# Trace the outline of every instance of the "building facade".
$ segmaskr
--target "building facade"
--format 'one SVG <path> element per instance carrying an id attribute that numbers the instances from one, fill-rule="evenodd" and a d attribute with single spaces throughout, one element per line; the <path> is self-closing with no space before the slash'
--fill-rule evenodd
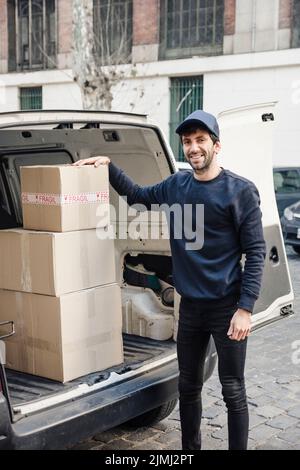
<path id="1" fill-rule="evenodd" d="M 300 160 L 297 138 L 300 131 L 300 0 L 82 0 L 86 5 L 93 9 L 95 40 L 95 54 L 106 59 L 100 63 L 106 67 L 108 55 L 119 76 L 112 88 L 113 98 L 112 110 L 148 114 L 150 119 L 159 124 L 170 141 L 176 158 L 182 158 L 178 139 L 174 132 L 176 125 L 190 112 L 199 107 L 216 114 L 226 109 L 270 101 L 277 101 L 274 164 L 299 164 Z M 0 0 L 0 104 L 3 111 L 33 108 L 54 109 L 81 109 L 82 103 L 80 89 L 73 79 L 72 64 L 72 27 L 73 7 L 72 0 Z"/>

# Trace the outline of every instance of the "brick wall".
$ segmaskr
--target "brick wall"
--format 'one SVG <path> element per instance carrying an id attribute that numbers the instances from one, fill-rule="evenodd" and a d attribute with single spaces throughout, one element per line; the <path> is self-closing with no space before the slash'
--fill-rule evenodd
<path id="1" fill-rule="evenodd" d="M 72 0 L 60 0 L 57 2 L 58 14 L 58 54 L 65 54 L 71 52 L 72 40 Z"/>
<path id="2" fill-rule="evenodd" d="M 292 0 L 280 0 L 279 9 L 279 29 L 289 28 L 291 27 L 292 15 Z"/>
<path id="3" fill-rule="evenodd" d="M 224 0 L 224 34 L 227 35 L 233 35 L 235 32 L 235 22 L 236 4 L 236 0 Z"/>
<path id="4" fill-rule="evenodd" d="M 7 24 L 7 1 L 5 0 L 0 0 L 0 60 L 7 60 L 8 58 L 8 43 Z"/>
<path id="5" fill-rule="evenodd" d="M 159 26 L 160 4 L 160 0 L 133 0 L 133 46 L 139 45 L 156 44 L 159 40 Z"/>

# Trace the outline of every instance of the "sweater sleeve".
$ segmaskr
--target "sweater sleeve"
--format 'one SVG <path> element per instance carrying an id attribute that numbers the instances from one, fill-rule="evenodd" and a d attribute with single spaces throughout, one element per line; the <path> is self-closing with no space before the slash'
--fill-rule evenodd
<path id="1" fill-rule="evenodd" d="M 109 163 L 109 179 L 112 186 L 118 193 L 119 195 L 127 197 L 127 201 L 129 205 L 138 204 L 144 204 L 149 210 L 151 205 L 152 204 L 162 204 L 167 202 L 167 191 L 168 181 L 172 176 L 155 185 L 142 187 L 132 181 L 124 172 L 111 162 Z"/>
<path id="2" fill-rule="evenodd" d="M 240 243 L 242 249 L 242 253 L 246 255 L 245 263 L 242 280 L 240 298 L 238 303 L 238 307 L 246 310 L 252 313 L 255 302 L 259 296 L 263 271 L 266 252 L 266 246 L 263 234 L 262 215 L 260 208 L 260 199 L 258 191 L 252 182 L 244 189 L 234 201 L 233 206 L 233 211 L 236 228 L 238 230 Z"/>

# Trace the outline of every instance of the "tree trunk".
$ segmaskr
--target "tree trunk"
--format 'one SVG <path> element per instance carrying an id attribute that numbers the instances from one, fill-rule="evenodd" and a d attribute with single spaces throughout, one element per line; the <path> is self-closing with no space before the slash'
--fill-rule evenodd
<path id="1" fill-rule="evenodd" d="M 110 78 L 110 73 L 106 74 L 103 71 L 101 65 L 96 63 L 94 52 L 94 46 L 95 42 L 93 22 L 93 0 L 73 0 L 73 67 L 74 79 L 79 85 L 82 94 L 83 108 L 89 110 L 111 110 L 113 96 L 110 89 L 116 80 L 116 71 Z"/>

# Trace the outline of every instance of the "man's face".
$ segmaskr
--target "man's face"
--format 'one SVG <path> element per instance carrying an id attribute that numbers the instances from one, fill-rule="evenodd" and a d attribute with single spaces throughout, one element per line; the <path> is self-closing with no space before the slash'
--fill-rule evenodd
<path id="1" fill-rule="evenodd" d="M 218 141 L 214 144 L 208 132 L 200 129 L 189 133 L 182 134 L 182 140 L 183 150 L 186 160 L 189 162 L 196 173 L 206 171 L 210 166 L 215 156 L 218 152 L 220 148 L 220 144 Z"/>

